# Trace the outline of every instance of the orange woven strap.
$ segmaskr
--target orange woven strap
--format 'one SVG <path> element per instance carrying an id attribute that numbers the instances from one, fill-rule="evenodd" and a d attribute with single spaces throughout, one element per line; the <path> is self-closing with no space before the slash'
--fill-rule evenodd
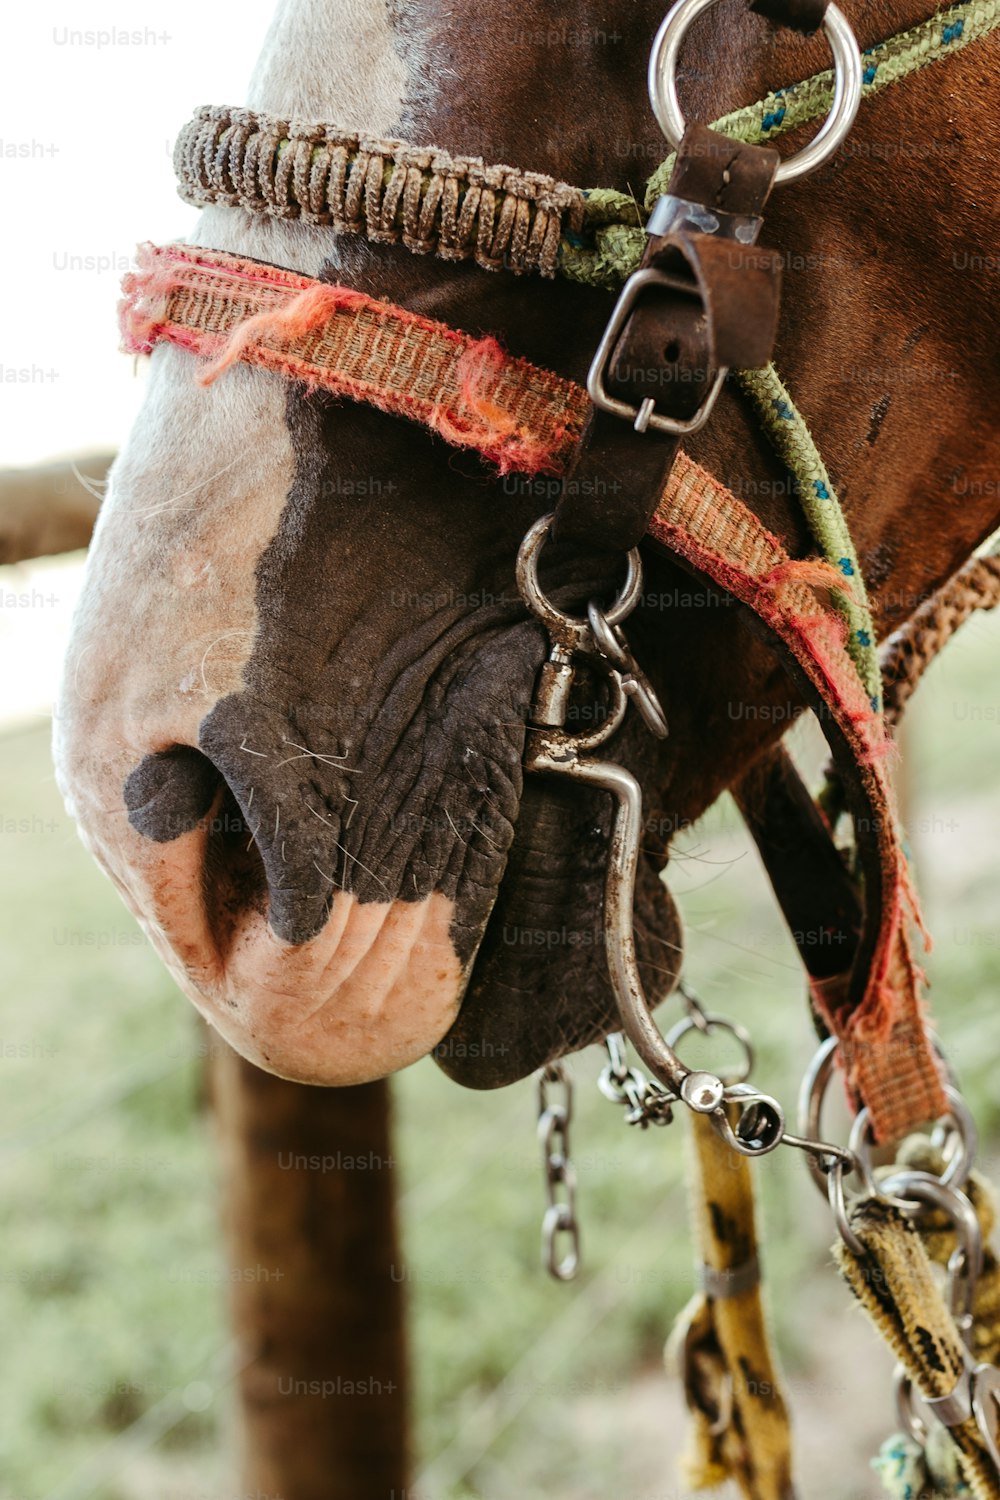
<path id="1" fill-rule="evenodd" d="M 140 247 L 139 269 L 125 278 L 120 321 L 127 351 L 146 354 L 163 339 L 211 360 L 199 377 L 207 384 L 238 360 L 420 422 L 456 446 L 473 448 L 504 471 L 561 473 L 573 456 L 591 410 L 586 392 L 572 382 L 506 354 L 493 338 L 476 339 L 354 290 L 194 246 Z M 877 1140 L 894 1140 L 946 1109 L 940 1074 L 925 1033 L 909 928 L 920 918 L 902 850 L 886 763 L 891 747 L 847 652 L 840 614 L 821 603 L 814 586 L 842 587 L 842 578 L 820 562 L 795 562 L 741 501 L 680 452 L 648 535 L 749 606 L 785 649 L 788 665 L 819 712 L 853 796 L 857 833 L 865 876 L 866 929 L 851 973 L 813 987 L 815 1004 L 839 1040 L 850 1092 L 868 1106 Z"/>
<path id="2" fill-rule="evenodd" d="M 881 717 L 875 713 L 846 648 L 845 628 L 837 611 L 821 603 L 815 586 L 835 586 L 843 580 L 823 563 L 794 561 L 753 512 L 682 452 L 650 526 L 648 535 L 752 609 L 785 648 L 786 661 L 814 704 L 818 701 L 825 729 L 852 791 L 858 844 L 864 868 L 865 929 L 852 973 L 812 986 L 816 1007 L 841 1043 L 840 1054 L 851 1094 L 867 1105 L 876 1139 L 890 1142 L 946 1110 L 940 1071 L 926 1033 L 920 991 L 922 976 L 913 954 L 910 930 L 920 923 L 917 901 L 908 874 L 887 767 L 892 750 Z"/>
<path id="3" fill-rule="evenodd" d="M 148 353 L 163 339 L 212 360 L 199 378 L 207 385 L 235 361 L 253 364 L 305 383 L 422 423 L 453 445 L 475 449 L 502 472 L 560 473 L 577 447 L 591 407 L 585 392 L 573 382 L 505 353 L 494 338 L 475 338 L 349 288 L 316 280 L 265 264 L 191 246 L 139 246 L 137 271 L 125 275 L 119 312 L 124 348 L 130 353 Z"/>

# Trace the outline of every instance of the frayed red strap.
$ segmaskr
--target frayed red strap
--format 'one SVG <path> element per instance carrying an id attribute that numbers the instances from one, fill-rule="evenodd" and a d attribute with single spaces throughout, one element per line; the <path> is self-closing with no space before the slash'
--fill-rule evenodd
<path id="1" fill-rule="evenodd" d="M 921 923 L 897 824 L 894 796 L 886 768 L 891 750 L 880 715 L 874 712 L 845 646 L 845 627 L 836 611 L 821 604 L 814 587 L 837 580 L 817 571 L 816 561 L 796 562 L 746 506 L 681 452 L 648 534 L 752 609 L 781 642 L 810 697 L 823 701 L 833 721 L 831 743 L 849 774 L 854 794 L 858 845 L 864 857 L 866 928 L 852 973 L 812 987 L 817 1008 L 841 1044 L 841 1058 L 851 1093 L 867 1105 L 876 1140 L 893 1141 L 947 1109 L 940 1072 L 925 1030 L 920 989 L 921 974 L 911 947 L 911 929 Z"/>
<path id="2" fill-rule="evenodd" d="M 148 355 L 158 341 L 167 341 L 211 360 L 199 377 L 207 385 L 237 360 L 422 423 L 453 445 L 474 449 L 502 472 L 559 474 L 565 468 L 580 439 L 590 408 L 586 393 L 574 383 L 504 352 L 495 338 L 475 338 L 344 286 L 323 282 L 259 262 L 187 245 L 139 246 L 137 270 L 125 276 L 119 312 L 124 349 Z"/>

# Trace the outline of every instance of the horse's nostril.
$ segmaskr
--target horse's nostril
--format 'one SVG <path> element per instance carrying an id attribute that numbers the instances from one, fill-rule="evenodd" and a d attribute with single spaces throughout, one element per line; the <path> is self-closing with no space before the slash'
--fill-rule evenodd
<path id="1" fill-rule="evenodd" d="M 222 953 L 229 952 L 236 928 L 250 910 L 267 917 L 269 905 L 268 879 L 262 856 L 255 839 L 255 834 L 228 784 L 222 783 L 220 795 L 216 799 L 208 816 L 203 871 L 206 911 L 218 949 Z"/>
<path id="2" fill-rule="evenodd" d="M 156 842 L 169 842 L 193 830 L 206 815 L 216 797 L 221 780 L 218 770 L 200 751 L 189 746 L 177 745 L 167 750 L 148 755 L 127 777 L 122 790 L 131 825 L 144 836 Z"/>

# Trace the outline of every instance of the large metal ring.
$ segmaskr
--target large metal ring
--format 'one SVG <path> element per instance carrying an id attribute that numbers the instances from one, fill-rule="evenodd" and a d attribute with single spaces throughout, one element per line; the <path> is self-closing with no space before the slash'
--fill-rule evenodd
<path id="1" fill-rule="evenodd" d="M 954 1075 L 935 1034 L 929 1031 L 931 1043 L 951 1082 L 945 1086 L 945 1094 L 950 1106 L 947 1114 L 937 1124 L 937 1129 L 946 1128 L 957 1138 L 957 1145 L 940 1180 L 948 1186 L 961 1184 L 967 1178 L 978 1149 L 978 1135 L 974 1120 L 954 1080 Z M 803 1079 L 798 1108 L 798 1124 L 801 1135 L 815 1139 L 822 1138 L 821 1113 L 826 1092 L 834 1072 L 838 1042 L 832 1035 L 821 1043 Z M 854 1118 L 847 1152 L 854 1158 L 867 1191 L 876 1191 L 870 1153 L 871 1142 L 868 1138 L 869 1118 L 868 1109 L 863 1107 Z M 810 1155 L 807 1162 L 810 1173 L 820 1191 L 826 1196 L 828 1189 L 827 1177 L 818 1159 Z"/>
<path id="2" fill-rule="evenodd" d="M 956 1315 L 971 1312 L 972 1297 L 983 1268 L 982 1230 L 972 1202 L 965 1194 L 933 1175 L 922 1171 L 902 1170 L 882 1179 L 878 1185 L 879 1197 L 911 1215 L 926 1209 L 942 1211 L 950 1220 L 956 1232 L 957 1242 L 964 1255 L 964 1268 L 961 1274 L 969 1282 L 968 1305 L 963 1308 L 952 1305 L 951 1310 Z"/>
<path id="3" fill-rule="evenodd" d="M 834 1072 L 838 1042 L 832 1035 L 821 1043 L 803 1079 L 798 1105 L 798 1125 L 801 1136 L 818 1144 L 823 1141 L 822 1122 L 822 1108 L 827 1089 Z M 831 1189 L 831 1180 L 823 1166 L 819 1154 L 809 1149 L 806 1159 L 808 1171 L 819 1190 L 826 1198 L 834 1190 L 843 1201 L 843 1183 L 844 1165 L 840 1166 L 837 1183 Z M 859 1172 L 866 1194 L 875 1192 L 875 1184 L 866 1160 L 861 1160 L 854 1151 L 837 1148 L 836 1154 L 830 1153 L 831 1168 L 838 1159 L 852 1158 L 853 1170 Z M 840 1228 L 841 1218 L 846 1225 L 846 1209 L 841 1215 L 835 1205 L 834 1210 Z"/>
<path id="4" fill-rule="evenodd" d="M 845 1162 L 843 1158 L 838 1157 L 833 1160 L 827 1179 L 827 1189 L 829 1201 L 839 1235 L 843 1241 L 856 1256 L 863 1257 L 867 1248 L 855 1233 L 849 1222 L 847 1200 L 844 1186 Z"/>
<path id="5" fill-rule="evenodd" d="M 775 183 L 792 181 L 807 174 L 823 163 L 843 142 L 851 128 L 861 101 L 863 75 L 860 48 L 848 21 L 837 5 L 830 3 L 822 25 L 833 54 L 835 79 L 833 103 L 829 115 L 813 140 L 778 166 Z M 718 0 L 677 0 L 660 27 L 653 44 L 648 73 L 650 97 L 654 113 L 666 138 L 674 150 L 678 150 L 686 127 L 677 92 L 676 73 L 680 48 L 688 26 Z"/>
<path id="6" fill-rule="evenodd" d="M 559 609 L 542 590 L 538 574 L 539 555 L 548 537 L 555 513 L 550 513 L 534 523 L 525 536 L 519 551 L 516 568 L 517 584 L 527 608 L 555 635 L 570 632 L 582 643 L 590 639 L 591 627 L 588 619 L 572 616 Z M 642 589 L 642 567 L 638 548 L 632 548 L 627 555 L 627 577 L 615 601 L 603 614 L 608 625 L 615 626 L 628 617 L 640 600 Z"/>
<path id="7" fill-rule="evenodd" d="M 978 1144 L 978 1134 L 974 1120 L 964 1099 L 957 1089 L 950 1084 L 943 1087 L 949 1108 L 941 1123 L 950 1123 L 957 1144 L 939 1178 L 926 1173 L 945 1188 L 960 1188 L 967 1180 L 976 1156 Z M 856 1114 L 849 1140 L 849 1148 L 868 1171 L 872 1172 L 871 1151 L 874 1143 L 871 1137 L 868 1108 L 864 1107 Z M 893 1196 L 880 1184 L 879 1193 L 905 1212 L 912 1212 L 913 1205 Z"/>

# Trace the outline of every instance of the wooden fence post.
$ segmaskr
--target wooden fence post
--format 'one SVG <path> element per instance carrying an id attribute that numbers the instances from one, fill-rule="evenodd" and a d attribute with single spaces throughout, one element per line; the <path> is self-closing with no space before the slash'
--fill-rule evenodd
<path id="1" fill-rule="evenodd" d="M 88 545 L 99 506 L 98 495 L 102 489 L 113 454 L 100 452 L 21 469 L 0 469 L 0 564 L 9 564 L 84 548 Z"/>
<path id="2" fill-rule="evenodd" d="M 404 1500 L 407 1468 L 406 1365 L 402 1276 L 395 1221 L 395 1164 L 391 1156 L 389 1094 L 385 1081 L 346 1089 L 310 1088 L 263 1073 L 213 1036 L 210 1052 L 211 1093 L 218 1126 L 224 1198 L 223 1215 L 232 1280 L 231 1301 L 239 1353 L 244 1455 L 241 1494 L 257 1500 Z"/>

